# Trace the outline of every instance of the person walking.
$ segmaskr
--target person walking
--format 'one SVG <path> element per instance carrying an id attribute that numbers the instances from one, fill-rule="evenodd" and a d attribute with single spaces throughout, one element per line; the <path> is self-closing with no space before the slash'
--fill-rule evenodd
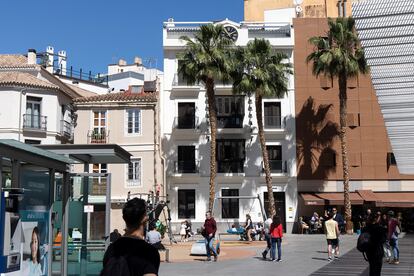
<path id="1" fill-rule="evenodd" d="M 392 264 L 399 264 L 399 253 L 398 236 L 400 231 L 401 233 L 401 230 L 399 226 L 398 220 L 396 219 L 393 211 L 389 211 L 388 214 L 388 230 L 387 239 L 389 240 L 390 244 L 393 254 L 393 260 L 389 262 Z"/>
<path id="2" fill-rule="evenodd" d="M 214 245 L 214 241 L 216 230 L 217 232 L 217 227 L 216 222 L 212 216 L 211 212 L 207 211 L 205 215 L 206 215 L 206 217 L 204 225 L 203 236 L 205 237 L 205 241 L 207 257 L 207 261 L 211 261 L 211 253 L 213 253 L 215 263 L 217 261 L 218 257 L 218 255 L 213 245 Z"/>
<path id="3" fill-rule="evenodd" d="M 100 276 L 119 275 L 130 275 L 153 276 L 157 276 L 160 263 L 160 256 L 157 249 L 152 246 L 145 241 L 144 231 L 146 223 L 148 222 L 148 217 L 146 213 L 146 203 L 143 199 L 133 198 L 126 203 L 122 210 L 123 218 L 126 224 L 125 235 L 121 237 L 111 244 L 109 246 L 103 258 L 103 269 Z"/>
<path id="4" fill-rule="evenodd" d="M 263 259 L 266 259 L 267 257 L 268 252 L 270 252 L 271 248 L 271 243 L 270 228 L 273 221 L 272 218 L 268 217 L 264 223 L 264 232 L 266 243 L 267 244 L 266 248 L 262 253 Z"/>
<path id="5" fill-rule="evenodd" d="M 246 218 L 245 227 L 244 226 L 247 238 L 248 241 L 252 241 L 252 237 L 251 236 L 253 227 L 253 223 L 251 219 L 251 216 L 248 214 L 246 214 Z"/>
<path id="6" fill-rule="evenodd" d="M 114 231 L 110 233 L 110 243 L 113 243 L 114 242 L 121 237 L 121 235 L 118 231 L 118 229 L 114 229 Z"/>
<path id="7" fill-rule="evenodd" d="M 338 259 L 339 257 L 339 250 L 338 245 L 340 232 L 339 230 L 338 223 L 334 220 L 333 219 L 333 214 L 328 212 L 327 216 L 328 220 L 325 223 L 325 231 L 328 247 L 328 261 L 332 261 L 334 259 L 332 258 Z M 335 254 L 333 258 L 332 253 L 332 252 L 334 248 Z"/>
<path id="8" fill-rule="evenodd" d="M 188 222 L 184 221 L 181 223 L 180 232 L 181 240 L 179 241 L 184 242 L 188 241 L 186 240 L 187 230 L 187 223 Z"/>
<path id="9" fill-rule="evenodd" d="M 391 258 L 392 254 L 391 256 L 390 242 L 387 237 L 388 229 L 388 221 L 387 214 L 383 213 L 385 214 L 382 214 L 381 219 L 379 224 L 384 230 L 386 234 L 385 236 L 385 240 L 383 246 L 384 254 L 386 258 L 386 262 L 390 262 Z"/>
<path id="10" fill-rule="evenodd" d="M 383 245 L 386 239 L 386 230 L 378 222 L 378 218 L 371 214 L 366 221 L 367 225 L 363 231 L 369 233 L 369 237 L 370 237 L 369 241 L 368 250 L 367 249 L 366 254 L 369 264 L 369 276 L 380 276 L 381 272 L 384 254 Z"/>
<path id="11" fill-rule="evenodd" d="M 272 223 L 270 228 L 271 242 L 271 255 L 272 261 L 282 262 L 281 258 L 282 254 L 281 250 L 281 246 L 283 235 L 283 228 L 281 222 L 280 217 L 276 216 L 273 216 Z M 277 245 L 278 257 L 276 260 L 276 247 Z"/>

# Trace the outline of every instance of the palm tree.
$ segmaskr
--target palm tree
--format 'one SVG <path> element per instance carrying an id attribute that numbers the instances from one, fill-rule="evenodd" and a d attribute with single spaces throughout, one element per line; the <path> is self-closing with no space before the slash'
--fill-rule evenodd
<path id="1" fill-rule="evenodd" d="M 351 204 L 349 196 L 349 167 L 347 155 L 346 130 L 347 126 L 346 122 L 347 112 L 347 83 L 348 79 L 357 77 L 359 73 L 367 74 L 369 69 L 365 59 L 364 54 L 355 31 L 355 22 L 353 18 L 349 17 L 340 17 L 335 20 L 330 18 L 328 20 L 329 29 L 327 33 L 327 37 L 313 37 L 309 39 L 309 42 L 314 45 L 315 49 L 306 59 L 307 63 L 312 62 L 312 71 L 315 76 L 323 75 L 332 79 L 337 78 L 339 87 L 340 115 L 340 129 L 339 134 L 341 142 L 341 148 L 343 169 L 344 199 L 346 226 L 347 232 L 352 232 L 352 217 Z"/>
<path id="2" fill-rule="evenodd" d="M 183 35 L 180 39 L 186 42 L 186 49 L 177 56 L 179 61 L 178 66 L 178 72 L 189 85 L 193 85 L 197 83 L 203 83 L 206 89 L 208 108 L 208 113 L 210 128 L 210 166 L 209 201 L 209 210 L 212 211 L 214 201 L 215 193 L 216 163 L 216 145 L 217 123 L 215 96 L 215 81 L 219 81 L 224 82 L 228 81 L 228 73 L 229 69 L 228 58 L 228 49 L 234 42 L 226 36 L 222 25 L 217 25 L 210 24 L 206 25 L 202 25 L 195 35 L 193 39 Z"/>
<path id="3" fill-rule="evenodd" d="M 269 206 L 268 212 L 272 216 L 276 213 L 273 193 L 271 173 L 268 154 L 264 132 L 262 101 L 264 97 L 274 97 L 281 98 L 288 92 L 288 86 L 289 74 L 292 74 L 291 65 L 284 61 L 288 59 L 286 55 L 282 53 L 274 51 L 268 40 L 260 39 L 256 39 L 249 42 L 245 48 L 239 48 L 233 53 L 232 62 L 233 62 L 231 75 L 233 82 L 233 93 L 255 93 L 255 105 L 258 128 L 258 132 L 262 153 L 266 184 L 267 185 Z"/>

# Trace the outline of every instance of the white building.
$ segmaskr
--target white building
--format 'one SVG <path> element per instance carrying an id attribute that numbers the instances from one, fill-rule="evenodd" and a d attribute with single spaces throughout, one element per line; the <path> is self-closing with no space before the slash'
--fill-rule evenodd
<path id="1" fill-rule="evenodd" d="M 188 86 L 177 74 L 178 61 L 177 54 L 184 49 L 185 44 L 179 38 L 184 35 L 193 36 L 201 24 L 215 23 L 222 24 L 237 35 L 236 45 L 243 46 L 255 38 L 267 38 L 273 47 L 287 54 L 293 63 L 293 52 L 294 38 L 290 20 L 295 13 L 290 9 L 275 15 L 269 14 L 266 23 L 236 23 L 226 19 L 220 22 L 175 22 L 171 19 L 164 24 L 163 33 L 164 61 L 164 90 L 161 96 L 161 130 L 162 148 L 166 164 L 167 184 L 166 191 L 169 196 L 172 220 L 176 224 L 185 219 L 191 219 L 196 228 L 205 220 L 204 214 L 208 207 L 210 154 L 209 149 L 209 135 L 206 123 L 206 95 L 204 86 Z M 257 123 L 255 117 L 254 98 L 246 96 L 232 96 L 232 85 L 221 85 L 216 85 L 218 121 L 217 153 L 218 171 L 216 183 L 216 196 L 259 196 L 267 206 L 267 190 L 262 165 L 261 151 L 257 133 Z M 297 197 L 295 130 L 294 113 L 295 101 L 292 75 L 290 81 L 288 95 L 281 99 L 275 98 L 266 98 L 263 104 L 266 140 L 272 169 L 272 180 L 277 212 L 287 227 L 287 231 L 291 232 L 296 215 Z M 262 221 L 262 212 L 258 200 L 245 199 L 217 201 L 213 213 L 223 230 L 233 223 L 245 223 L 245 214 L 250 213 L 254 222 Z M 273 16 L 277 18 L 277 22 L 272 23 Z"/>
<path id="2" fill-rule="evenodd" d="M 43 67 L 36 63 L 36 51 L 31 49 L 27 56 L 2 54 L 0 56 L 0 138 L 5 139 L 13 139 L 32 144 L 46 144 L 69 143 L 73 142 L 73 129 L 75 122 L 75 118 L 72 103 L 73 98 L 81 96 Z"/>

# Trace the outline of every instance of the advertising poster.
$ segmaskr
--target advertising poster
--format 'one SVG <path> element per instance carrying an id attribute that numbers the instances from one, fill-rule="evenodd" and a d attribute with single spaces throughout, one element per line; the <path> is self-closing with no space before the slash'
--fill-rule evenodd
<path id="1" fill-rule="evenodd" d="M 48 242 L 49 232 L 49 215 L 47 212 L 33 211 L 21 211 L 22 230 L 23 238 L 23 256 L 21 266 L 21 275 L 39 276 L 48 275 L 48 254 L 49 246 Z"/>

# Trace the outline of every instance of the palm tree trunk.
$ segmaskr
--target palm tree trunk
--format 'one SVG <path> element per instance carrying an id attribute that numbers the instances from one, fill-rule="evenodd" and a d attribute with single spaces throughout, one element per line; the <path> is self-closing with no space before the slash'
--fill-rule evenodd
<path id="1" fill-rule="evenodd" d="M 206 84 L 206 89 L 208 105 L 209 119 L 211 135 L 210 142 L 210 171 L 209 194 L 209 208 L 208 210 L 212 212 L 213 207 L 214 203 L 215 193 L 215 180 L 217 171 L 216 168 L 216 145 L 217 123 L 217 119 L 215 98 L 214 83 L 214 79 L 207 79 Z"/>
<path id="2" fill-rule="evenodd" d="M 353 229 L 352 220 L 352 212 L 350 199 L 349 194 L 349 168 L 347 152 L 346 130 L 347 128 L 346 118 L 347 116 L 347 79 L 345 74 L 341 74 L 338 79 L 339 88 L 340 110 L 340 133 L 341 147 L 343 170 L 344 196 L 345 219 L 346 221 L 346 230 L 348 234 L 352 234 Z"/>
<path id="3" fill-rule="evenodd" d="M 272 180 L 268 153 L 266 146 L 265 136 L 264 133 L 262 105 L 262 97 L 256 93 L 255 100 L 256 115 L 258 126 L 258 134 L 260 142 L 262 153 L 263 162 L 265 175 L 265 179 L 267 187 L 268 195 L 268 201 L 269 203 L 268 208 L 268 212 L 271 217 L 276 214 L 274 197 L 273 194 Z"/>

